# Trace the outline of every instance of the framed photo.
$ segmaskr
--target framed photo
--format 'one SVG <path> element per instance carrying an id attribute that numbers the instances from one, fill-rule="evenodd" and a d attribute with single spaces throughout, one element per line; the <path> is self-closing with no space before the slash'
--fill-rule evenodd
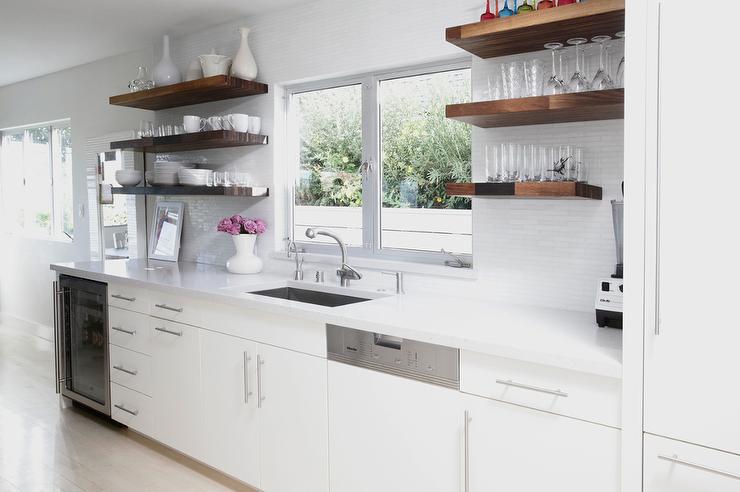
<path id="1" fill-rule="evenodd" d="M 157 202 L 152 222 L 148 258 L 152 259 L 168 261 L 178 261 L 183 221 L 184 202 L 161 201 Z"/>

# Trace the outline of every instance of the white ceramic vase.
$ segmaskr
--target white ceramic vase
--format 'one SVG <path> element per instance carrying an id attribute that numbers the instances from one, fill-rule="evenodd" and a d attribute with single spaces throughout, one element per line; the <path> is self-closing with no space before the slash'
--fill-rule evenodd
<path id="1" fill-rule="evenodd" d="M 163 39 L 163 54 L 161 59 L 153 69 L 152 74 L 156 87 L 166 86 L 178 83 L 182 81 L 181 74 L 173 62 L 170 56 L 170 49 L 169 36 L 164 34 Z"/>
<path id="2" fill-rule="evenodd" d="M 236 250 L 236 254 L 229 259 L 226 264 L 226 268 L 230 273 L 239 274 L 255 274 L 261 272 L 263 267 L 263 262 L 254 252 L 257 236 L 256 234 L 240 234 L 232 236 Z"/>
<path id="3" fill-rule="evenodd" d="M 241 27 L 238 30 L 241 36 L 240 46 L 233 60 L 231 71 L 231 75 L 246 80 L 252 80 L 256 79 L 258 72 L 258 68 L 254 57 L 248 43 L 249 28 Z"/>

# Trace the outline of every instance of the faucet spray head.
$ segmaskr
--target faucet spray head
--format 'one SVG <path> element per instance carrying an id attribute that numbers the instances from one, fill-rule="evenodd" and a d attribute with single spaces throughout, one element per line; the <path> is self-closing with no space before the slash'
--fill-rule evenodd
<path id="1" fill-rule="evenodd" d="M 316 233 L 315 229 L 311 228 L 307 228 L 305 233 L 308 238 L 313 239 L 316 237 Z"/>

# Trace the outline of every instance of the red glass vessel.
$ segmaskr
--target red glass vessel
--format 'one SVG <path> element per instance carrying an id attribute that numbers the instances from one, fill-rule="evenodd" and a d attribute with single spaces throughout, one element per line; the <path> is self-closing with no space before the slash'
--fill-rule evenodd
<path id="1" fill-rule="evenodd" d="M 537 5 L 537 10 L 541 10 L 555 7 L 555 5 L 554 0 L 540 0 L 538 4 Z"/>
<path id="2" fill-rule="evenodd" d="M 486 5 L 486 11 L 481 15 L 480 20 L 483 21 L 491 20 L 496 18 L 496 17 L 495 13 L 492 13 L 491 10 L 490 4 L 490 0 L 487 0 Z"/>
<path id="3" fill-rule="evenodd" d="M 577 3 L 577 0 L 558 0 L 558 6 L 561 6 L 573 4 Z"/>

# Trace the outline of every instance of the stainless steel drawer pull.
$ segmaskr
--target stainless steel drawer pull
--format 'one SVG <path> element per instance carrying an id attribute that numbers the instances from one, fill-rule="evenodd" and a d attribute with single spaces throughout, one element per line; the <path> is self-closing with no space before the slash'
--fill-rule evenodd
<path id="1" fill-rule="evenodd" d="M 121 372 L 123 372 L 130 375 L 136 376 L 138 373 L 138 371 L 134 370 L 133 371 L 131 370 L 126 369 L 122 366 L 113 366 L 113 369 L 115 369 Z"/>
<path id="2" fill-rule="evenodd" d="M 264 361 L 258 353 L 257 358 L 257 400 L 258 408 L 262 408 L 262 403 L 266 398 L 262 393 L 262 366 L 264 363 Z"/>
<path id="3" fill-rule="evenodd" d="M 243 377 L 244 375 L 244 403 L 247 404 L 249 403 L 249 398 L 252 394 L 252 390 L 250 389 L 249 380 L 249 368 L 248 370 L 249 362 L 252 360 L 247 351 L 243 353 L 244 372 Z"/>
<path id="4" fill-rule="evenodd" d="M 656 456 L 660 459 L 685 466 L 701 470 L 716 474 L 730 478 L 740 480 L 740 475 L 728 472 L 721 470 L 708 467 L 703 465 L 680 459 L 677 455 L 670 456 L 662 455 Z"/>
<path id="5" fill-rule="evenodd" d="M 469 492 L 470 488 L 470 445 L 469 441 L 470 437 L 470 423 L 472 419 L 468 410 L 464 411 L 464 483 L 464 492 Z"/>
<path id="6" fill-rule="evenodd" d="M 134 297 L 129 297 L 117 294 L 112 294 L 111 297 L 116 299 L 132 302 L 136 301 L 136 298 Z"/>
<path id="7" fill-rule="evenodd" d="M 162 327 L 155 327 L 155 330 L 165 333 L 177 336 L 182 336 L 182 332 L 180 332 L 172 331 Z"/>
<path id="8" fill-rule="evenodd" d="M 115 326 L 111 326 L 111 329 L 115 331 L 121 332 L 130 335 L 135 335 L 137 331 L 133 330 L 132 331 L 124 329 L 120 327 Z"/>
<path id="9" fill-rule="evenodd" d="M 533 386 L 512 381 L 513 380 L 496 380 L 496 383 L 499 384 L 538 392 L 553 395 L 559 397 L 568 397 L 568 393 L 566 393 L 560 390 L 559 389 L 555 390 Z"/>
<path id="10" fill-rule="evenodd" d="M 183 312 L 183 308 L 177 308 L 171 307 L 165 304 L 155 304 L 155 307 L 162 309 L 171 311 L 181 313 Z"/>
<path id="11" fill-rule="evenodd" d="M 138 410 L 130 410 L 124 407 L 123 405 L 115 404 L 114 407 L 124 412 L 128 413 L 133 416 L 137 416 L 139 412 Z"/>

